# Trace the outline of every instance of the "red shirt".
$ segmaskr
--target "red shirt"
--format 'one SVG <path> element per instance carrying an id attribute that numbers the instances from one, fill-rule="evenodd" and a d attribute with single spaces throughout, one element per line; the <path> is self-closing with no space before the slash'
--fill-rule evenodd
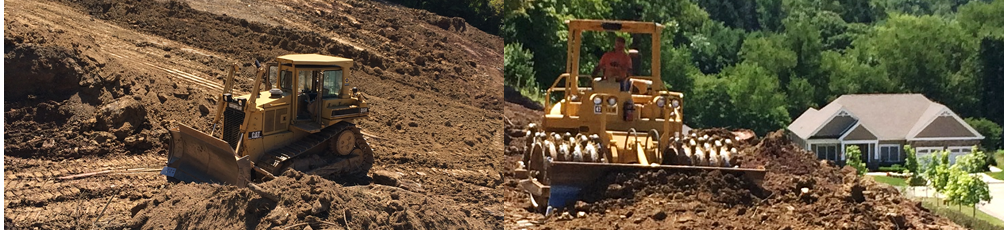
<path id="1" fill-rule="evenodd" d="M 611 51 L 605 53 L 600 60 L 599 63 L 603 72 L 603 79 L 607 79 L 614 76 L 616 80 L 621 81 L 628 78 L 632 67 L 632 62 L 630 56 L 624 51 Z"/>

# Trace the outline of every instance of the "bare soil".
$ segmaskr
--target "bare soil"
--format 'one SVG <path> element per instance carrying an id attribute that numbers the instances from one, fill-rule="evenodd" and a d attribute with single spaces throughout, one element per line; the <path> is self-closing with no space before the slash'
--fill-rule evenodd
<path id="1" fill-rule="evenodd" d="M 142 0 L 28 1 L 5 1 L 4 146 L 5 226 L 16 228 L 182 228 L 215 229 L 285 227 L 397 229 L 405 228 L 462 229 L 502 228 L 503 210 L 501 204 L 503 119 L 502 39 L 475 29 L 458 18 L 449 18 L 388 3 L 357 0 L 327 2 L 251 1 L 168 1 Z M 180 122 L 205 131 L 228 65 L 239 64 L 238 91 L 250 91 L 253 60 L 265 61 L 287 53 L 323 53 L 356 59 L 351 84 L 367 94 L 373 114 L 358 124 L 364 132 L 378 137 L 368 139 L 375 151 L 375 178 L 393 177 L 393 186 L 377 185 L 344 186 L 291 172 L 260 186 L 282 198 L 279 202 L 268 201 L 250 190 L 221 185 L 169 184 L 157 172 L 166 158 L 167 129 Z M 89 176 L 59 179 L 89 172 Z"/>
<path id="2" fill-rule="evenodd" d="M 906 199 L 893 187 L 859 177 L 851 167 L 841 168 L 825 161 L 815 160 L 813 154 L 800 148 L 789 141 L 782 130 L 770 134 L 743 147 L 740 155 L 742 167 L 767 169 L 767 174 L 762 184 L 725 171 L 690 172 L 674 171 L 628 171 L 609 174 L 582 192 L 581 197 L 571 209 L 548 217 L 534 211 L 530 206 L 527 194 L 518 188 L 512 172 L 516 164 L 507 164 L 504 205 L 506 212 L 505 228 L 552 229 L 963 229 L 952 222 L 929 211 L 919 203 Z M 528 107 L 518 95 L 508 94 L 504 111 L 508 162 L 517 162 L 525 146 L 523 128 L 530 122 L 539 122 L 543 112 Z M 715 134 L 728 134 L 731 132 L 721 129 L 699 130 Z"/>

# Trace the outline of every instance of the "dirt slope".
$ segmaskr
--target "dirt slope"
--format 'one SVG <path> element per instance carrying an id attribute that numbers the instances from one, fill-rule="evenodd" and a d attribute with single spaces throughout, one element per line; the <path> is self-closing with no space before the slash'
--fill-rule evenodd
<path id="1" fill-rule="evenodd" d="M 327 222 L 333 215 L 317 213 L 296 217 L 282 224 L 256 222 L 250 217 L 264 213 L 250 191 L 223 186 L 166 184 L 156 171 L 164 161 L 166 129 L 180 122 L 205 131 L 227 66 L 240 64 L 239 90 L 249 90 L 253 58 L 262 61 L 287 53 L 323 53 L 356 59 L 352 84 L 367 94 L 373 115 L 358 124 L 364 132 L 380 137 L 369 139 L 376 152 L 375 171 L 393 175 L 407 189 L 362 186 L 332 188 L 332 193 L 356 192 L 365 195 L 337 202 L 330 200 L 329 208 L 351 207 L 350 214 L 374 224 L 391 224 L 404 217 L 407 224 L 429 228 L 500 228 L 503 210 L 500 204 L 502 150 L 502 40 L 465 24 L 463 20 L 378 2 L 355 0 L 329 2 L 247 1 L 201 1 L 183 2 L 144 0 L 30 1 L 5 1 L 5 79 L 4 124 L 5 226 L 63 228 L 95 226 L 102 227 L 226 227 L 238 225 L 200 225 L 207 222 L 242 223 L 253 226 L 289 226 L 315 217 Z M 169 200 L 192 200 L 209 209 L 203 222 L 174 222 L 145 218 L 143 213 L 169 210 L 158 215 L 167 218 L 185 218 L 190 213 L 150 203 L 162 196 Z M 417 204 L 422 207 L 404 206 L 384 213 L 364 210 L 354 214 L 356 207 L 389 208 L 387 189 L 397 189 L 402 203 Z M 256 207 L 246 215 L 227 215 L 228 205 L 215 205 L 211 198 L 228 201 L 231 206 Z M 282 177 L 275 182 L 298 187 L 308 182 Z M 96 176 L 62 180 L 57 177 L 100 171 Z M 367 222 L 350 220 L 349 227 L 360 228 Z M 273 207 L 289 205 L 283 201 Z"/>
<path id="2" fill-rule="evenodd" d="M 745 147 L 740 153 L 742 167 L 765 167 L 768 171 L 762 185 L 736 175 L 718 171 L 703 172 L 631 171 L 611 174 L 600 179 L 581 194 L 581 198 L 569 212 L 547 217 L 532 210 L 525 192 L 517 188 L 517 180 L 511 172 L 516 164 L 505 164 L 508 170 L 505 189 L 506 228 L 557 229 L 962 229 L 951 221 L 928 211 L 919 204 L 902 197 L 895 188 L 858 177 L 851 167 L 840 168 L 827 162 L 820 162 L 814 159 L 812 154 L 799 148 L 788 140 L 781 130 L 769 135 L 753 146 Z M 519 95 L 508 94 L 504 112 L 508 161 L 518 161 L 525 146 L 523 128 L 530 122 L 538 122 L 543 113 L 513 102 L 522 102 Z"/>

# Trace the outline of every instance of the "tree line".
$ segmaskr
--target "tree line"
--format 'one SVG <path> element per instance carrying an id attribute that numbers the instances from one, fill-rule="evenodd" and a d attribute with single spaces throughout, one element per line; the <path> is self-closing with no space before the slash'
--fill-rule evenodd
<path id="1" fill-rule="evenodd" d="M 600 19 L 652 21 L 666 26 L 661 38 L 662 50 L 649 51 L 649 36 L 631 36 L 627 46 L 640 50 L 642 57 L 649 57 L 650 52 L 661 52 L 661 76 L 670 89 L 685 93 L 686 124 L 695 127 L 749 128 L 762 133 L 786 127 L 791 121 L 810 107 L 820 108 L 841 95 L 872 93 L 920 93 L 951 108 L 986 136 L 985 149 L 1002 149 L 1003 106 L 1003 1 L 899 0 L 678 0 L 655 1 L 634 0 L 516 0 L 503 2 L 502 24 L 498 33 L 505 39 L 505 83 L 529 94 L 540 93 L 564 71 L 567 32 L 564 21 L 570 19 Z M 611 49 L 613 38 L 624 35 L 609 33 L 584 33 L 580 73 L 589 73 L 603 53 Z"/>

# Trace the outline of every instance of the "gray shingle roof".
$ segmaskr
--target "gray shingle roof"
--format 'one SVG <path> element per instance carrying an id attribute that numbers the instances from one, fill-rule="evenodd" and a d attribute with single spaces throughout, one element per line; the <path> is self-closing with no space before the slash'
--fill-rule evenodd
<path id="1" fill-rule="evenodd" d="M 803 139 L 808 139 L 819 127 L 823 125 L 842 108 L 858 119 L 861 124 L 875 134 L 879 140 L 904 140 L 915 130 L 922 129 L 930 119 L 946 107 L 930 100 L 921 94 L 856 94 L 841 96 L 819 110 L 809 108 L 787 128 Z"/>

